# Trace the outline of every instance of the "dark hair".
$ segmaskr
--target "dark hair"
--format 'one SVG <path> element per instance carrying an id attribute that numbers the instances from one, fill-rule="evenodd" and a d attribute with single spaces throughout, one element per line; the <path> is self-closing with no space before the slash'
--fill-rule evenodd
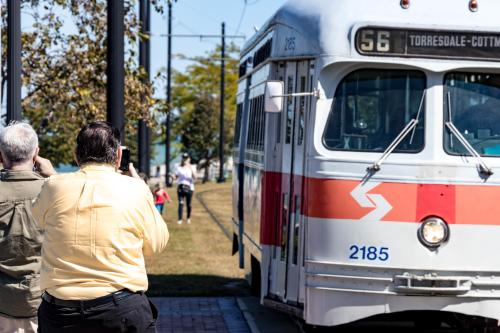
<path id="1" fill-rule="evenodd" d="M 103 122 L 93 122 L 84 126 L 80 131 L 77 137 L 76 158 L 79 165 L 90 162 L 110 164 L 115 164 L 117 159 L 117 153 L 120 142 L 120 134 L 119 130 L 113 127 L 109 123 Z"/>

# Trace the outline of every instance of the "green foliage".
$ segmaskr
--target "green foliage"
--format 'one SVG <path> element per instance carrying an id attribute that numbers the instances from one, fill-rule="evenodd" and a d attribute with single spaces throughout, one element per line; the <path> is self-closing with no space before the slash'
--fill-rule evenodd
<path id="1" fill-rule="evenodd" d="M 186 110 L 180 115 L 178 125 L 182 124 L 181 133 L 181 143 L 185 151 L 189 151 L 194 162 L 199 162 L 203 160 L 209 161 L 217 156 L 216 148 L 219 144 L 218 135 L 219 123 L 217 115 L 217 109 L 218 105 L 211 96 L 205 95 L 197 96 L 192 108 Z"/>
<path id="2" fill-rule="evenodd" d="M 87 122 L 106 119 L 106 66 L 107 14 L 105 0 L 90 0 L 84 1 L 70 0 L 44 1 L 32 0 L 23 2 L 22 11 L 32 16 L 34 28 L 22 33 L 23 102 L 23 115 L 33 126 L 39 134 L 41 154 L 51 159 L 55 165 L 62 163 L 72 163 L 77 131 Z M 136 62 L 137 54 L 135 44 L 139 39 L 139 24 L 135 7 L 136 0 L 125 0 L 125 28 L 126 42 L 129 46 L 125 55 L 125 76 L 126 144 L 131 146 L 132 154 L 136 154 L 137 123 L 140 118 L 146 120 L 150 126 L 155 127 L 155 122 L 151 114 L 161 107 L 161 103 L 153 98 L 153 85 L 147 82 L 144 70 L 138 67 Z M 2 70 L 5 78 L 6 48 L 2 48 L 3 63 Z M 64 22 L 57 13 L 68 13 L 70 17 L 69 22 Z M 5 0 L 2 4 L 3 24 L 6 24 Z M 65 23 L 74 24 L 74 31 L 68 32 L 73 29 L 62 29 Z M 2 44 L 6 45 L 6 29 L 2 29 Z"/>
<path id="3" fill-rule="evenodd" d="M 219 134 L 221 69 L 220 64 L 220 46 L 205 56 L 195 58 L 193 64 L 187 67 L 185 73 L 176 72 L 173 76 L 173 102 L 172 108 L 178 112 L 174 123 L 174 132 L 180 139 L 184 150 L 190 153 L 195 163 L 202 162 L 202 166 L 207 170 L 213 159 L 219 155 Z M 226 48 L 225 95 L 224 126 L 224 138 L 225 142 L 224 149 L 226 156 L 230 153 L 232 138 L 234 134 L 234 124 L 236 109 L 235 103 L 237 90 L 238 70 L 238 48 L 232 44 Z"/>

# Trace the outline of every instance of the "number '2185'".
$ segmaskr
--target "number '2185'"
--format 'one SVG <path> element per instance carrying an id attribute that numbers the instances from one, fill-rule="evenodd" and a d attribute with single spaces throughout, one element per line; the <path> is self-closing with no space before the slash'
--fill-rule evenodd
<path id="1" fill-rule="evenodd" d="M 365 260 L 376 261 L 374 260 L 387 261 L 389 258 L 389 248 L 385 247 L 380 247 L 380 248 L 372 246 L 369 247 L 365 246 L 360 247 L 356 245 L 352 245 L 350 248 L 350 254 L 349 259 L 360 260 Z"/>

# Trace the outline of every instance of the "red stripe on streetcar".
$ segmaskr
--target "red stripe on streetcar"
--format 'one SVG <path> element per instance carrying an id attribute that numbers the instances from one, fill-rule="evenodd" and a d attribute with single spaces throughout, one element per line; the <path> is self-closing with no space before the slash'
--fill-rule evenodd
<path id="1" fill-rule="evenodd" d="M 404 183 L 382 183 L 366 193 L 366 195 L 379 195 L 389 203 L 391 208 L 387 214 L 382 217 L 380 221 L 403 222 L 419 222 L 424 218 L 431 215 L 440 217 L 450 224 L 485 225 L 500 225 L 500 206 L 497 201 L 500 196 L 500 186 L 467 185 L 414 184 Z M 362 182 L 358 181 L 328 179 L 306 178 L 307 202 L 303 214 L 312 217 L 331 219 L 347 219 L 360 220 L 378 207 L 363 207 L 353 198 L 352 191 Z"/>
<path id="2" fill-rule="evenodd" d="M 264 172 L 262 178 L 262 191 L 261 196 L 262 200 L 261 215 L 261 227 L 260 240 L 261 244 L 270 245 L 280 245 L 280 240 L 279 231 L 281 227 L 281 223 L 282 219 L 281 215 L 282 211 L 280 208 L 281 204 L 281 196 L 282 174 L 277 172 Z"/>
<path id="3" fill-rule="evenodd" d="M 423 184 L 403 183 L 381 183 L 370 186 L 370 190 L 361 193 L 354 191 L 360 186 L 361 181 L 349 180 L 306 178 L 294 175 L 294 193 L 290 196 L 302 196 L 301 214 L 305 216 L 326 219 L 370 220 L 374 215 L 378 217 L 372 221 L 418 223 L 428 216 L 438 216 L 450 224 L 479 225 L 500 225 L 500 206 L 497 201 L 500 196 L 500 186 Z M 283 217 L 283 186 L 289 185 L 290 175 L 277 172 L 265 172 L 262 179 L 261 244 L 279 246 L 281 243 L 282 223 L 288 220 Z M 377 209 L 383 209 L 380 215 L 375 214 Z M 295 210 L 293 203 L 289 209 Z"/>
<path id="4" fill-rule="evenodd" d="M 421 221 L 429 216 L 437 216 L 443 219 L 450 224 L 454 224 L 456 221 L 455 213 L 456 215 L 456 196 L 455 192 L 456 186 L 450 185 L 433 185 L 419 184 L 417 192 L 417 209 L 416 220 Z"/>

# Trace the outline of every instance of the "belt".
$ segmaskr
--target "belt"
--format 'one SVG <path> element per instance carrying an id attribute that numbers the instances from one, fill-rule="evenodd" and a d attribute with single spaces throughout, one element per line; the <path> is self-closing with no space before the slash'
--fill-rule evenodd
<path id="1" fill-rule="evenodd" d="M 123 289 L 112 294 L 89 300 L 65 300 L 59 299 L 45 292 L 42 295 L 42 299 L 47 302 L 58 306 L 74 308 L 88 308 L 98 306 L 117 301 L 131 295 L 136 294 L 136 293 Z"/>

